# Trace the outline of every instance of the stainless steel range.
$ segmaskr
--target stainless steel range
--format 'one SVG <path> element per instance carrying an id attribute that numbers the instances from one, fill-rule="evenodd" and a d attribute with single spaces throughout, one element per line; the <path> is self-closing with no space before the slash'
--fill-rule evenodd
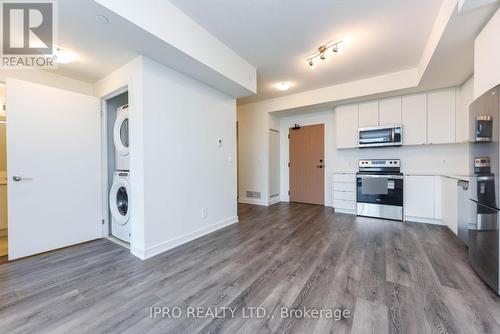
<path id="1" fill-rule="evenodd" d="M 401 163 L 399 159 L 392 159 L 388 160 L 382 159 L 374 159 L 370 160 L 359 160 L 359 171 L 357 174 L 357 215 L 403 221 L 403 175 L 400 171 Z"/>

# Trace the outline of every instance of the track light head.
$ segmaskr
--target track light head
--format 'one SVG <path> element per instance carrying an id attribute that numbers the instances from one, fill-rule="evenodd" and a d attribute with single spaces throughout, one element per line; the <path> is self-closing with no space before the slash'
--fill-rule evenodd
<path id="1" fill-rule="evenodd" d="M 324 52 L 323 51 L 320 55 L 320 59 L 323 60 L 327 59 L 326 58 L 326 56 Z"/>

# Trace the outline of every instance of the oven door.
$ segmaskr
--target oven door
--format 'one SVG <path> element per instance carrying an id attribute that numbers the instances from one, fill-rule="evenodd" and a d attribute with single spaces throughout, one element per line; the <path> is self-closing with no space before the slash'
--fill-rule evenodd
<path id="1" fill-rule="evenodd" d="M 400 134 L 400 128 L 390 127 L 374 127 L 372 128 L 359 128 L 359 147 L 367 147 L 388 146 L 401 145 Z"/>
<path id="2" fill-rule="evenodd" d="M 403 220 L 403 175 L 384 175 L 362 174 L 357 174 L 357 215 L 364 216 L 398 220 Z"/>

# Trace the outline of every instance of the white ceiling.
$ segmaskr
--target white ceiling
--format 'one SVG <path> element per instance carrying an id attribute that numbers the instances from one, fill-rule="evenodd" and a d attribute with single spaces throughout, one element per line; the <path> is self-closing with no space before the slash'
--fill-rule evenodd
<path id="1" fill-rule="evenodd" d="M 118 24 L 123 24 L 122 20 L 91 0 L 57 1 L 58 7 L 58 45 L 78 55 L 78 61 L 68 64 L 59 64 L 59 69 L 53 72 L 88 82 L 94 82 L 135 58 L 138 52 L 127 41 L 127 36 L 123 36 Z M 110 20 L 109 24 L 100 24 L 96 19 L 97 14 L 105 14 Z"/>
<path id="2" fill-rule="evenodd" d="M 196 0 L 169 0 L 176 6 L 248 61 L 258 68 L 258 95 L 241 99 L 237 102 L 245 103 L 299 92 L 416 67 L 421 56 L 440 7 L 442 0 L 331 0 L 311 0 L 306 2 L 302 0 L 247 1 L 221 0 L 202 1 Z M 344 53 L 319 64 L 313 71 L 308 67 L 304 58 L 322 44 L 344 37 L 349 39 Z M 281 81 L 291 81 L 293 85 L 287 92 L 279 92 L 272 85 Z"/>

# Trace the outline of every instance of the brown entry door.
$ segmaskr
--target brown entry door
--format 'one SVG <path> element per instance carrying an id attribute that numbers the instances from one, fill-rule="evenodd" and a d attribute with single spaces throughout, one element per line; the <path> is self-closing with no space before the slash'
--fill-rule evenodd
<path id="1" fill-rule="evenodd" d="M 297 129 L 289 128 L 289 134 L 290 178 L 290 202 L 297 202 L 324 205 L 324 124 L 318 124 L 320 125 L 304 126 Z"/>

